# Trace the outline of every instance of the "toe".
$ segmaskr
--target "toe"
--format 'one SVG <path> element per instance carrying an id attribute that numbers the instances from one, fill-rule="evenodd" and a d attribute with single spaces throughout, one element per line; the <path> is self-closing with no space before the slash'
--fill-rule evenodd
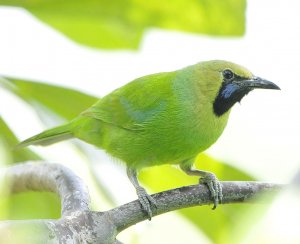
<path id="1" fill-rule="evenodd" d="M 148 195 L 144 188 L 138 188 L 137 190 L 137 194 L 143 210 L 147 213 L 148 217 L 148 218 L 150 221 L 153 215 L 152 208 L 150 207 L 155 206 L 153 207 L 157 208 L 157 205 L 155 200 L 154 200 L 152 196 Z"/>
<path id="2" fill-rule="evenodd" d="M 200 183 L 204 183 L 207 185 L 213 199 L 214 203 L 213 208 L 211 209 L 216 209 L 217 205 L 222 202 L 222 188 L 220 183 L 214 174 L 210 173 L 204 177 L 200 179 Z"/>
<path id="3" fill-rule="evenodd" d="M 150 195 L 147 194 L 147 200 L 149 201 L 150 205 L 156 208 L 157 208 L 157 203 L 155 199 Z"/>
<path id="4" fill-rule="evenodd" d="M 219 203 L 222 203 L 223 199 L 222 186 L 220 182 L 218 180 L 217 189 L 218 193 L 218 197 Z"/>

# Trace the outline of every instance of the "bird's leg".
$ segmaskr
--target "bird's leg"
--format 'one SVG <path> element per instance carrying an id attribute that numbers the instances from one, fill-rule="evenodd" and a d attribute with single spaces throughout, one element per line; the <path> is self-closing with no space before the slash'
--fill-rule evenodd
<path id="1" fill-rule="evenodd" d="M 222 199 L 223 197 L 222 192 L 222 188 L 221 184 L 217 178 L 213 173 L 205 171 L 193 169 L 192 167 L 192 163 L 188 161 L 185 161 L 180 164 L 180 168 L 186 173 L 189 175 L 194 176 L 200 176 L 199 183 L 201 184 L 205 184 L 207 185 L 212 197 L 214 201 L 214 205 L 212 209 L 215 209 L 219 203 L 222 203 Z"/>
<path id="2" fill-rule="evenodd" d="M 135 169 L 127 167 L 127 174 L 129 179 L 135 188 L 138 196 L 138 198 L 142 206 L 142 209 L 148 214 L 149 218 L 150 221 L 152 217 L 152 206 L 156 207 L 156 202 L 146 191 L 139 183 L 137 177 L 137 172 Z"/>

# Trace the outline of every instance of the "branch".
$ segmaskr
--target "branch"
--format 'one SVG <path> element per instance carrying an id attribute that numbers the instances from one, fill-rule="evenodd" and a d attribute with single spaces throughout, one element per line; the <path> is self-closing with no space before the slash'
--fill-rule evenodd
<path id="1" fill-rule="evenodd" d="M 63 216 L 68 215 L 73 212 L 89 210 L 90 199 L 87 187 L 82 180 L 69 169 L 59 164 L 52 164 L 40 163 L 36 162 L 30 162 L 13 166 L 7 169 L 5 176 L 11 186 L 11 192 L 13 193 L 29 191 L 43 191 L 54 192 L 61 198 L 62 214 Z"/>
<path id="2" fill-rule="evenodd" d="M 16 192 L 32 190 L 39 191 L 50 191 L 60 195 L 62 202 L 62 217 L 57 220 L 47 220 L 5 221 L 0 222 L 0 241 L 7 237 L 7 233 L 11 233 L 16 237 L 15 232 L 24 234 L 24 229 L 32 229 L 34 234 L 30 236 L 26 231 L 26 238 L 38 238 L 39 242 L 58 243 L 76 242 L 83 243 L 117 243 L 116 236 L 123 230 L 137 223 L 147 219 L 147 215 L 143 212 L 140 204 L 138 200 L 128 203 L 105 212 L 94 212 L 89 210 L 89 197 L 87 189 L 80 178 L 62 165 L 43 163 L 27 163 L 9 167 L 5 175 L 10 181 L 12 188 L 12 192 Z M 157 201 L 157 208 L 154 212 L 154 216 L 178 209 L 195 206 L 212 204 L 213 202 L 206 186 L 202 185 L 193 185 L 170 190 L 151 195 Z M 266 183 L 250 182 L 222 182 L 223 192 L 223 203 L 249 202 L 253 201 L 253 197 L 265 192 L 273 192 L 283 187 L 282 185 Z M 32 239 L 26 241 L 31 243 Z"/>
<path id="3" fill-rule="evenodd" d="M 192 185 L 178 188 L 151 195 L 157 201 L 157 208 L 153 215 L 156 216 L 168 212 L 184 208 L 213 204 L 213 200 L 208 189 L 205 185 Z M 259 194 L 275 192 L 282 188 L 283 185 L 267 183 L 255 182 L 227 181 L 229 182 L 222 182 L 223 200 L 222 204 L 236 203 L 249 202 L 253 202 L 253 198 L 259 195 Z M 148 217 L 142 210 L 141 206 L 137 200 L 110 210 L 107 212 L 119 231 L 121 231 L 137 223 L 147 219 Z"/>

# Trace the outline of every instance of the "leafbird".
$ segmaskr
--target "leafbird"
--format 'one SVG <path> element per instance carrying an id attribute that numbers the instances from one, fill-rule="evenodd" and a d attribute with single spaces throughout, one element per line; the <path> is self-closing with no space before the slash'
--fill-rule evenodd
<path id="1" fill-rule="evenodd" d="M 153 74 L 138 78 L 115 90 L 102 98 L 89 108 L 67 123 L 45 131 L 21 142 L 17 147 L 22 147 L 30 145 L 40 145 L 44 146 L 74 137 L 103 149 L 110 155 L 120 160 L 126 164 L 128 178 L 136 189 L 137 195 L 143 209 L 150 219 L 156 202 L 139 183 L 137 177 L 138 173 L 142 168 L 165 164 L 172 164 L 179 165 L 181 169 L 189 175 L 200 176 L 199 182 L 207 185 L 214 202 L 214 209 L 222 200 L 222 191 L 221 184 L 213 173 L 199 170 L 193 168 L 195 157 L 216 142 L 226 126 L 232 106 L 255 88 L 270 89 L 280 89 L 276 84 L 253 75 L 249 70 L 241 66 L 227 61 L 214 60 L 201 62 L 175 71 Z"/>

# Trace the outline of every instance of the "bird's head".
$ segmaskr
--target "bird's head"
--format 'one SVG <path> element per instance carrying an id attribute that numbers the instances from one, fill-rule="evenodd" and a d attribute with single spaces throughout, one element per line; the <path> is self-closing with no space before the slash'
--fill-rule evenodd
<path id="1" fill-rule="evenodd" d="M 254 89 L 258 88 L 265 89 L 280 89 L 277 85 L 269 81 L 253 75 L 250 71 L 245 68 L 241 66 L 227 61 L 217 60 L 198 63 L 196 66 L 197 72 L 197 76 L 200 77 L 201 83 L 201 88 L 209 97 L 213 105 L 213 109 L 216 116 L 220 117 L 230 109 L 236 102 L 240 102 L 242 98 Z"/>

